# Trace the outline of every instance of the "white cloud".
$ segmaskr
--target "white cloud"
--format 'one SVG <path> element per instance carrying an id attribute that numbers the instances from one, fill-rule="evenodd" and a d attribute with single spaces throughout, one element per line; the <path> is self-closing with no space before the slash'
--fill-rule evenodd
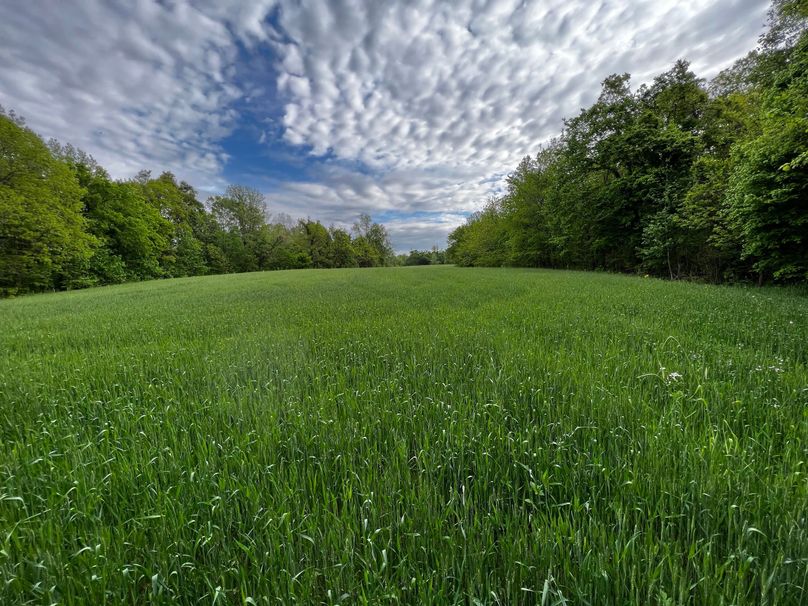
<path id="1" fill-rule="evenodd" d="M 237 117 L 231 105 L 241 94 L 233 79 L 237 51 L 233 31 L 246 40 L 265 37 L 262 12 L 246 12 L 237 1 L 228 11 L 226 3 L 210 3 L 219 13 L 183 2 L 161 3 L 147 1 L 116 3 L 99 1 L 58 4 L 44 0 L 0 4 L 0 48 L 4 60 L 0 75 L 0 102 L 26 116 L 30 125 L 47 138 L 53 136 L 88 150 L 116 176 L 129 176 L 141 168 L 170 169 L 204 187 L 221 187 L 224 183 L 219 174 L 227 159 L 218 142 L 229 133 Z"/>
<path id="2" fill-rule="evenodd" d="M 646 79 L 670 66 L 678 57 L 689 56 L 710 75 L 751 47 L 761 27 L 766 2 L 759 0 L 696 1 L 687 3 L 640 0 L 633 2 L 572 2 L 568 0 L 479 2 L 343 2 L 303 2 L 281 6 L 278 26 L 287 42 L 276 45 L 281 73 L 277 83 L 287 99 L 284 122 L 289 143 L 310 145 L 316 155 L 329 151 L 343 159 L 356 160 L 380 170 L 447 167 L 502 171 L 559 130 L 561 118 L 596 98 L 602 78 L 613 72 L 631 71 Z"/>
<path id="3" fill-rule="evenodd" d="M 228 158 L 220 143 L 244 117 L 236 111 L 238 100 L 250 101 L 251 117 L 278 116 L 276 134 L 260 129 L 260 137 L 272 146 L 276 136 L 332 160 L 317 162 L 316 182 L 280 182 L 269 195 L 274 209 L 305 215 L 346 224 L 359 212 L 411 214 L 391 227 L 398 248 L 427 245 L 462 213 L 480 205 L 521 158 L 560 130 L 562 119 L 595 100 L 601 80 L 612 72 L 632 72 L 635 83 L 648 80 L 681 57 L 689 58 L 700 75 L 711 76 L 753 46 L 764 22 L 768 0 L 534 0 L 415 0 L 407 3 L 388 0 L 265 0 L 250 3 L 231 0 L 114 3 L 92 0 L 57 5 L 46 0 L 0 4 L 0 102 L 26 116 L 40 133 L 74 143 L 96 156 L 116 176 L 127 176 L 144 167 L 170 169 L 204 190 L 223 188 L 222 170 L 228 161 L 238 169 L 239 158 Z M 263 58 L 247 69 L 240 62 L 245 55 Z"/>
<path id="4" fill-rule="evenodd" d="M 548 0 L 541 2 L 502 1 L 357 2 L 346 0 L 339 2 L 306 2 L 281 5 L 277 26 L 278 86 L 285 99 L 284 135 L 289 144 L 310 146 L 313 154 L 329 153 L 342 160 L 359 162 L 374 169 L 374 178 L 326 173 L 307 195 L 293 185 L 273 198 L 282 205 L 295 203 L 325 214 L 362 207 L 377 210 L 455 212 L 476 208 L 502 185 L 501 177 L 541 144 L 559 132 L 563 116 L 571 116 L 598 96 L 601 80 L 611 73 L 631 71 L 636 85 L 667 69 L 680 57 L 690 58 L 701 75 L 710 77 L 753 46 L 764 22 L 766 0 L 703 0 L 686 3 L 656 0 L 637 0 L 633 2 Z M 369 179 L 378 189 L 374 191 L 364 182 Z"/>
<path id="5" fill-rule="evenodd" d="M 391 236 L 391 240 L 395 242 L 396 253 L 404 253 L 414 249 L 424 250 L 431 249 L 433 245 L 441 248 L 445 247 L 446 239 L 450 232 L 465 222 L 467 216 L 457 213 L 437 213 L 429 215 L 403 219 L 402 218 L 385 221 L 385 225 Z"/>

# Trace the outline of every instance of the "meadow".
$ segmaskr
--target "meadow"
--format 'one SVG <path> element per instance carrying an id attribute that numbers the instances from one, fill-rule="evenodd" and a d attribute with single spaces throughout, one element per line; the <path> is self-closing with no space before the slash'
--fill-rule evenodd
<path id="1" fill-rule="evenodd" d="M 0 604 L 795 604 L 808 602 L 808 468 L 808 295 L 798 290 L 709 286 L 603 274 L 537 270 L 429 267 L 256 273 L 148 282 L 0 301 Z"/>

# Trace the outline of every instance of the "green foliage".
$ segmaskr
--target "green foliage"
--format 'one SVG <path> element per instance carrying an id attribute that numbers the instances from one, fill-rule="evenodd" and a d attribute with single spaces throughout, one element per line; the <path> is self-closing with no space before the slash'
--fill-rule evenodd
<path id="1" fill-rule="evenodd" d="M 358 236 L 353 241 L 352 246 L 357 264 L 358 267 L 373 267 L 380 264 L 380 260 L 378 257 L 377 252 L 370 243 L 364 236 Z"/>
<path id="2" fill-rule="evenodd" d="M 331 243 L 331 258 L 332 266 L 338 268 L 345 268 L 358 267 L 358 263 L 350 234 L 346 230 L 333 227 L 330 229 Z"/>
<path id="3" fill-rule="evenodd" d="M 243 186 L 229 186 L 224 196 L 213 196 L 210 203 L 212 214 L 222 231 L 219 241 L 219 245 L 229 259 L 234 270 L 239 272 L 255 271 L 260 268 L 259 261 L 262 247 L 265 243 L 262 231 L 266 224 L 266 205 L 264 197 L 260 192 Z"/>
<path id="4" fill-rule="evenodd" d="M 127 270 L 126 264 L 120 256 L 112 252 L 108 246 L 103 245 L 96 248 L 93 255 L 90 260 L 88 268 L 92 283 L 101 285 L 122 283 L 126 281 L 130 275 Z"/>
<path id="5" fill-rule="evenodd" d="M 220 247 L 214 243 L 207 243 L 203 245 L 203 249 L 205 264 L 210 273 L 217 274 L 226 273 L 230 273 L 232 269 L 230 261 Z"/>
<path id="6" fill-rule="evenodd" d="M 386 229 L 364 214 L 354 227 L 355 239 L 344 229 L 325 226 L 311 219 L 295 224 L 284 216 L 270 223 L 263 194 L 246 186 L 230 186 L 223 195 L 211 197 L 207 207 L 199 201 L 193 188 L 167 172 L 154 179 L 149 171 L 142 171 L 131 181 L 113 181 L 91 156 L 77 149 L 52 140 L 46 145 L 12 112 L 0 115 L 0 295 L 118 283 L 152 278 L 282 269 L 350 267 L 374 267 L 391 263 L 394 258 Z"/>
<path id="7" fill-rule="evenodd" d="M 207 265 L 205 259 L 203 244 L 194 235 L 191 229 L 183 226 L 177 229 L 173 243 L 174 254 L 173 259 L 173 276 L 186 276 L 203 275 L 207 273 Z"/>
<path id="8" fill-rule="evenodd" d="M 315 268 L 324 268 L 331 267 L 333 263 L 332 256 L 332 247 L 331 234 L 321 223 L 310 220 L 300 221 L 300 228 L 305 239 L 305 246 L 309 252 L 311 260 L 311 266 Z"/>
<path id="9" fill-rule="evenodd" d="M 358 221 L 353 225 L 353 231 L 356 236 L 354 245 L 357 261 L 360 267 L 383 266 L 391 263 L 394 254 L 386 228 L 378 223 L 374 223 L 369 215 L 361 214 Z"/>
<path id="10" fill-rule="evenodd" d="M 736 147 L 736 167 L 731 180 L 730 193 L 733 222 L 743 238 L 743 255 L 754 260 L 754 268 L 763 275 L 782 280 L 808 280 L 808 34 L 804 34 L 793 51 L 787 67 L 776 79 L 773 87 L 763 92 L 761 104 L 760 133 Z"/>
<path id="11" fill-rule="evenodd" d="M 437 249 L 437 247 L 433 247 L 432 251 L 424 251 L 414 250 L 410 251 L 408 255 L 403 255 L 401 261 L 400 265 L 411 266 L 434 265 L 446 263 L 445 252 Z"/>
<path id="12" fill-rule="evenodd" d="M 509 178 L 507 191 L 500 199 L 488 201 L 483 209 L 450 235 L 448 252 L 457 265 L 510 265 L 599 269 L 714 281 L 731 280 L 808 281 L 808 84 L 808 39 L 805 1 L 775 1 L 770 17 L 770 28 L 758 49 L 721 74 L 708 89 L 683 60 L 649 84 L 632 93 L 627 73 L 606 78 L 598 101 L 565 123 L 565 132 L 536 156 L 525 158 Z"/>
<path id="13" fill-rule="evenodd" d="M 108 251 L 102 258 L 117 258 L 122 260 L 125 266 L 126 278 L 132 280 L 153 278 L 162 275 L 161 261 L 168 244 L 167 236 L 170 231 L 170 223 L 162 217 L 158 209 L 149 204 L 138 184 L 131 182 L 114 182 L 104 174 L 91 174 L 78 165 L 77 170 L 80 181 L 85 189 L 84 202 L 84 213 L 88 221 L 89 230 Z"/>
<path id="14" fill-rule="evenodd" d="M 452 263 L 462 266 L 487 266 L 491 267 L 505 265 L 509 257 L 507 245 L 507 228 L 505 223 L 500 220 L 501 214 L 498 200 L 490 200 L 485 208 L 472 216 L 466 225 L 460 227 L 450 234 L 447 254 Z"/>
<path id="15" fill-rule="evenodd" d="M 0 294 L 12 294 L 56 288 L 70 288 L 81 284 L 81 273 L 91 256 L 95 241 L 85 230 L 86 224 L 82 213 L 82 190 L 74 174 L 66 163 L 54 158 L 42 140 L 13 116 L 0 112 Z"/>
<path id="16" fill-rule="evenodd" d="M 426 267 L 262 273 L 160 281 L 0 301 L 0 470 L 0 603 L 5 604 L 525 604 L 584 604 L 805 605 L 808 485 L 805 474 L 808 301 L 791 289 L 725 288 L 579 272 Z"/>
<path id="17" fill-rule="evenodd" d="M 165 222 L 161 224 L 161 231 L 166 240 L 167 245 L 162 254 L 161 265 L 166 276 L 178 276 L 201 275 L 207 273 L 208 268 L 204 255 L 204 245 L 206 240 L 211 241 L 209 219 L 202 203 L 197 200 L 194 190 L 186 182 L 178 183 L 173 174 L 166 172 L 156 179 L 151 179 L 149 172 L 142 172 L 135 180 L 141 187 L 145 198 L 151 207 L 157 210 Z"/>

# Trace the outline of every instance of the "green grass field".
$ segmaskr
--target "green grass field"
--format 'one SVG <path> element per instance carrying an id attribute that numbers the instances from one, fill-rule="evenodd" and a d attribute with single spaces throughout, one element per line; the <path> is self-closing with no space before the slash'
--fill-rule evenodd
<path id="1" fill-rule="evenodd" d="M 0 604 L 318 604 L 800 604 L 808 595 L 808 468 L 808 297 L 790 290 L 713 287 L 609 275 L 548 271 L 435 267 L 261 273 L 141 283 L 0 302 Z"/>

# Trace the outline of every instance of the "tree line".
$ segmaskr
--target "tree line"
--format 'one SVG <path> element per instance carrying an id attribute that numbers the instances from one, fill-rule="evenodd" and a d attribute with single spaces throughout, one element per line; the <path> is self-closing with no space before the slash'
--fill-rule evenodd
<path id="1" fill-rule="evenodd" d="M 564 123 L 564 132 L 533 157 L 525 157 L 508 179 L 505 191 L 450 234 L 447 254 L 454 263 L 467 266 L 525 266 L 637 272 L 672 278 L 689 278 L 709 281 L 806 282 L 808 275 L 808 0 L 776 0 L 769 12 L 769 28 L 756 49 L 708 83 L 696 76 L 684 60 L 646 85 L 632 91 L 628 73 L 606 77 L 598 101 Z"/>
<path id="2" fill-rule="evenodd" d="M 13 112 L 0 111 L 0 295 L 78 288 L 147 279 L 264 270 L 307 268 L 374 267 L 402 262 L 393 253 L 387 229 L 363 213 L 350 231 L 309 219 L 294 221 L 286 215 L 268 216 L 264 196 L 254 189 L 236 185 L 202 203 L 193 188 L 167 171 L 156 177 L 144 170 L 131 180 L 114 180 L 92 157 L 73 147 L 52 140 L 46 143 Z"/>
<path id="3" fill-rule="evenodd" d="M 436 245 L 430 250 L 412 250 L 407 254 L 397 255 L 396 260 L 396 265 L 409 266 L 437 265 L 447 263 L 445 250 L 440 250 Z"/>

